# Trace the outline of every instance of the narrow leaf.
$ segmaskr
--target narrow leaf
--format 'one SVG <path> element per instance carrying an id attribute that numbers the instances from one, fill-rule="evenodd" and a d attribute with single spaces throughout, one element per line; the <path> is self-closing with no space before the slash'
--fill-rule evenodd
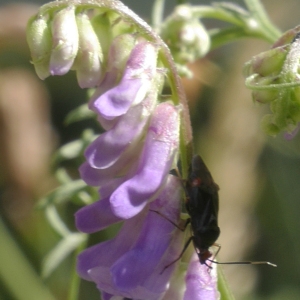
<path id="1" fill-rule="evenodd" d="M 49 277 L 54 270 L 60 265 L 63 260 L 82 243 L 86 241 L 87 237 L 87 235 L 82 233 L 72 233 L 62 239 L 56 246 L 45 258 L 42 267 L 42 277 L 45 278 Z"/>

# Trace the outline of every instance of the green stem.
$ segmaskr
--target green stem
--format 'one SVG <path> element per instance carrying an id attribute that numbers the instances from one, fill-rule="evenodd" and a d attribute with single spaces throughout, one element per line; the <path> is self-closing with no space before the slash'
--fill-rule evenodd
<path id="1" fill-rule="evenodd" d="M 224 300 L 235 300 L 235 299 L 230 289 L 229 288 L 228 284 L 225 278 L 224 274 L 222 270 L 222 267 L 221 269 L 219 265 L 218 267 L 218 289 L 221 295 L 221 299 Z"/>
<path id="2" fill-rule="evenodd" d="M 228 12 L 224 9 L 220 7 L 208 6 L 203 5 L 199 6 L 192 6 L 191 9 L 194 18 L 208 18 L 215 19 L 230 23 L 239 26 L 244 26 L 244 23 L 241 18 L 238 18 L 234 15 Z"/>
<path id="3" fill-rule="evenodd" d="M 153 5 L 152 16 L 151 15 L 152 25 L 153 29 L 157 32 L 159 31 L 163 18 L 163 14 L 164 10 L 165 0 L 155 0 Z"/>
<path id="4" fill-rule="evenodd" d="M 77 258 L 80 252 L 81 252 L 85 249 L 87 245 L 88 240 L 86 237 L 86 239 L 76 250 L 74 254 L 73 261 L 73 267 L 71 271 L 72 277 L 71 276 L 71 281 L 69 293 L 68 300 L 78 300 L 79 298 L 80 280 L 76 270 L 76 264 Z"/>
<path id="5" fill-rule="evenodd" d="M 280 90 L 288 88 L 298 87 L 300 86 L 300 82 L 294 81 L 295 82 L 280 83 L 276 84 L 260 85 L 259 84 L 255 82 L 255 79 L 260 76 L 257 74 L 253 74 L 246 78 L 246 79 L 245 83 L 246 87 L 252 90 Z"/>
<path id="6" fill-rule="evenodd" d="M 233 12 L 221 6 L 207 6 L 203 5 L 190 7 L 194 18 L 208 18 L 220 20 L 231 24 L 235 26 L 229 30 L 238 32 L 237 38 L 243 37 L 250 37 L 261 38 L 271 43 L 273 43 L 280 37 L 281 33 L 273 24 L 270 20 L 259 0 L 245 0 L 247 6 L 249 10 L 249 13 L 237 10 Z M 225 43 L 225 38 L 223 38 L 223 43 Z M 231 39 L 229 42 L 233 41 Z"/>
<path id="7" fill-rule="evenodd" d="M 269 42 L 273 43 L 280 37 L 281 33 L 274 25 L 270 20 L 269 17 L 261 3 L 260 0 L 244 0 L 245 3 L 253 18 L 253 19 L 257 21 L 259 25 L 259 28 L 255 28 L 254 30 L 259 30 L 263 33 L 265 37 Z"/>
<path id="8" fill-rule="evenodd" d="M 53 205 L 48 205 L 45 210 L 45 214 L 48 221 L 51 226 L 61 237 L 65 237 L 69 235 L 70 233 L 70 232 L 64 223 L 61 219 L 59 215 L 55 206 Z"/>
<path id="9" fill-rule="evenodd" d="M 18 246 L 6 228 L 1 218 L 0 219 L 0 238 L 1 242 L 0 251 L 0 278 L 4 283 L 15 300 L 41 299 L 46 300 L 55 300 L 55 298 L 44 284 L 40 278 L 33 269 L 26 258 L 20 250 Z"/>
<path id="10" fill-rule="evenodd" d="M 235 28 L 228 28 L 220 30 L 218 29 L 214 29 L 209 31 L 209 34 L 211 38 L 211 43 L 210 50 L 213 50 L 222 46 L 223 45 L 228 44 L 237 40 L 247 37 L 251 37 L 251 35 L 247 34 L 242 28 L 238 28 L 234 27 Z"/>

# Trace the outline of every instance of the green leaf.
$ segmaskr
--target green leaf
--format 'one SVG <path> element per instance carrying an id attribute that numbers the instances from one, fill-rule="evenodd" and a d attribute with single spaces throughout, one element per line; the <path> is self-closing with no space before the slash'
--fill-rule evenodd
<path id="1" fill-rule="evenodd" d="M 17 244 L 12 235 L 6 227 L 0 216 L 0 238 L 1 242 L 0 251 L 0 269 L 1 287 L 5 285 L 5 289 L 10 295 L 9 299 L 22 300 L 34 299 L 47 300 L 53 300 L 57 299 L 49 290 L 48 288 L 35 271 L 28 259 L 21 250 L 20 244 Z"/>
<path id="2" fill-rule="evenodd" d="M 83 190 L 87 187 L 86 183 L 82 180 L 78 179 L 62 185 L 58 187 L 49 194 L 41 199 L 38 203 L 38 208 L 40 209 L 44 209 L 47 205 L 54 204 L 59 204 L 69 200 Z"/>
<path id="3" fill-rule="evenodd" d="M 74 180 L 69 176 L 69 175 L 66 169 L 64 168 L 58 168 L 55 173 L 55 178 L 57 179 L 59 183 L 64 184 L 68 183 Z"/>
<path id="4" fill-rule="evenodd" d="M 48 205 L 45 211 L 46 216 L 48 221 L 51 226 L 61 237 L 65 237 L 69 235 L 70 233 L 69 229 L 67 227 L 60 217 L 54 205 Z"/>
<path id="5" fill-rule="evenodd" d="M 236 4 L 229 2 L 214 2 L 213 5 L 213 7 L 217 7 L 222 9 L 237 19 L 244 20 L 250 16 L 249 12 L 240 6 Z"/>
<path id="6" fill-rule="evenodd" d="M 87 104 L 84 104 L 80 106 L 69 112 L 65 119 L 65 124 L 68 125 L 72 124 L 72 123 L 87 119 L 95 118 L 96 116 L 96 114 L 92 111 L 89 109 Z"/>
<path id="7" fill-rule="evenodd" d="M 98 135 L 94 134 L 93 130 L 89 129 L 86 129 L 82 134 L 81 138 L 74 141 L 68 143 L 60 147 L 56 152 L 53 158 L 54 163 L 58 163 L 61 161 L 65 160 L 74 159 L 81 156 L 86 148 Z"/>
<path id="8" fill-rule="evenodd" d="M 242 38 L 246 38 L 247 36 L 251 36 L 249 33 L 245 32 L 244 28 L 240 28 L 235 26 L 231 27 L 222 29 L 213 29 L 209 31 L 209 34 L 211 38 L 211 50 L 215 49 L 222 46 L 223 45 L 228 44 Z"/>
<path id="9" fill-rule="evenodd" d="M 71 233 L 61 240 L 53 250 L 46 256 L 42 265 L 42 277 L 45 278 L 49 277 L 54 270 L 59 266 L 64 259 L 68 257 L 68 255 L 78 247 L 82 244 L 81 243 L 85 242 L 87 238 L 87 235 L 82 233 Z"/>
<path id="10" fill-rule="evenodd" d="M 64 145 L 56 152 L 55 156 L 55 160 L 58 161 L 70 159 L 73 159 L 79 156 L 82 152 L 84 148 L 84 142 L 80 139 L 81 140 L 76 140 Z"/>

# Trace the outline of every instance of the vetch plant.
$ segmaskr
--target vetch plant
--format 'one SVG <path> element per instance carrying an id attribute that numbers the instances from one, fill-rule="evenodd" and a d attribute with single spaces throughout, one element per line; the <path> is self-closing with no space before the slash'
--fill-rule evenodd
<path id="1" fill-rule="evenodd" d="M 81 250 L 77 262 L 77 272 L 82 279 L 94 282 L 101 293 L 103 299 L 141 299 L 145 300 L 166 299 L 220 299 L 220 293 L 217 287 L 217 269 L 215 264 L 208 268 L 194 251 L 189 251 L 179 260 L 185 241 L 180 225 L 184 223 L 183 202 L 187 201 L 183 187 L 193 155 L 192 134 L 187 103 L 179 75 L 193 77 L 192 73 L 185 65 L 204 56 L 213 49 L 242 37 L 256 37 L 275 44 L 272 49 L 253 58 L 245 65 L 246 86 L 253 90 L 253 100 L 262 103 L 270 103 L 272 113 L 265 116 L 262 122 L 264 130 L 271 135 L 284 131 L 294 133 L 299 124 L 298 77 L 299 45 L 298 28 L 288 32 L 281 37 L 279 32 L 270 22 L 258 0 L 245 0 L 247 10 L 230 3 L 217 2 L 210 6 L 181 4 L 177 6 L 172 14 L 164 21 L 162 15 L 163 1 L 155 1 L 153 16 L 153 29 L 118 0 L 90 0 L 68 1 L 63 0 L 45 4 L 28 22 L 27 39 L 36 73 L 42 79 L 75 71 L 79 87 L 89 89 L 89 102 L 71 113 L 68 119 L 69 123 L 94 116 L 104 132 L 97 135 L 87 129 L 80 139 L 58 150 L 57 159 L 84 158 L 79 168 L 80 179 L 72 181 L 61 168 L 57 174 L 62 185 L 41 201 L 40 206 L 46 210 L 50 223 L 62 237 L 62 243 L 48 256 L 46 275 L 50 274 L 69 253 L 75 249 Z M 82 233 L 71 233 L 57 214 L 55 206 L 68 198 L 83 206 L 75 213 L 76 228 Z M 121 229 L 113 238 L 84 249 L 89 234 L 101 231 L 117 223 L 121 223 Z M 212 18 L 226 22 L 231 25 L 226 28 L 207 30 L 201 21 L 205 18 Z M 79 283 L 75 275 L 70 299 L 76 299 Z M 180 178 L 170 173 L 177 165 L 180 160 Z M 232 298 L 225 288 L 220 291 L 223 297 Z M 224 286 L 224 280 L 220 277 L 220 286 Z"/>
<path id="2" fill-rule="evenodd" d="M 89 103 L 89 108 L 97 114 L 97 119 L 106 132 L 97 137 L 85 150 L 86 161 L 80 168 L 81 177 L 88 184 L 98 187 L 99 199 L 94 203 L 84 207 L 76 213 L 76 225 L 81 232 L 90 233 L 101 230 L 114 223 L 124 222 L 121 232 L 112 240 L 87 249 L 79 255 L 78 270 L 81 277 L 95 282 L 105 298 L 109 299 L 115 295 L 124 297 L 146 299 L 157 299 L 162 298 L 170 286 L 169 282 L 175 265 L 162 272 L 165 266 L 174 260 L 181 252 L 180 233 L 170 221 L 179 222 L 182 193 L 180 180 L 168 174 L 175 165 L 178 157 L 180 126 L 180 115 L 183 115 L 185 99 L 175 94 L 161 102 L 163 83 L 169 77 L 177 83 L 176 90 L 180 83 L 168 50 L 161 40 L 142 22 L 142 30 L 132 25 L 128 27 L 128 20 L 117 17 L 115 13 L 122 13 L 128 18 L 128 11 L 120 2 L 106 2 L 98 12 L 87 4 L 63 7 L 48 7 L 30 22 L 28 41 L 32 51 L 34 64 L 41 79 L 48 75 L 63 75 L 71 69 L 75 69 L 80 87 L 96 87 Z M 36 38 L 33 31 L 42 20 L 50 25 Z M 40 61 L 48 63 L 49 72 L 42 72 Z M 50 51 L 42 46 L 44 39 L 52 46 Z M 107 28 L 109 42 L 104 43 L 104 51 L 101 42 L 107 36 Z M 168 63 L 173 65 L 173 73 L 169 74 Z M 151 210 L 160 211 L 165 218 L 155 214 Z M 98 34 L 103 33 L 98 39 L 96 30 L 103 25 Z M 105 253 L 112 254 L 109 258 Z M 181 129 L 189 133 L 188 129 Z M 173 255 L 168 254 L 172 250 Z"/>
<path id="3" fill-rule="evenodd" d="M 283 34 L 274 44 L 271 49 L 252 58 L 245 66 L 245 73 L 247 77 L 246 84 L 253 92 L 253 100 L 263 104 L 270 103 L 271 114 L 265 115 L 262 121 L 262 127 L 267 134 L 275 135 L 282 131 L 287 131 L 287 138 L 290 138 L 296 134 L 298 130 L 300 118 L 299 85 L 299 61 L 300 53 L 299 26 Z"/>

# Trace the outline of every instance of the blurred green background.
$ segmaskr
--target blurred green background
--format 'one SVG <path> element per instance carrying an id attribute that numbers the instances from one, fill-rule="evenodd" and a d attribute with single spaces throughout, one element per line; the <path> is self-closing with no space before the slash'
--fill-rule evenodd
<path id="1" fill-rule="evenodd" d="M 266 109 L 252 103 L 250 91 L 245 88 L 242 73 L 243 64 L 253 56 L 271 47 L 263 41 L 251 39 L 236 42 L 214 51 L 206 58 L 191 65 L 195 75 L 192 80 L 184 80 L 192 115 L 196 151 L 202 155 L 220 188 L 220 220 L 221 236 L 218 242 L 222 245 L 219 261 L 267 260 L 279 265 L 276 269 L 266 266 L 224 266 L 223 270 L 237 299 L 290 299 L 300 299 L 300 238 L 299 234 L 300 224 L 300 183 L 300 135 L 291 141 L 285 141 L 282 135 L 272 138 L 264 136 L 259 127 L 260 119 Z M 57 185 L 51 165 L 51 154 L 58 147 L 79 137 L 84 128 L 91 127 L 99 131 L 98 125 L 91 121 L 83 121 L 67 126 L 63 122 L 68 112 L 87 100 L 85 92 L 78 88 L 74 72 L 62 77 L 53 77 L 42 81 L 38 79 L 30 62 L 29 52 L 25 40 L 25 28 L 28 18 L 36 12 L 38 6 L 48 1 L 23 1 L 15 2 L 2 0 L 0 6 L 0 210 L 0 226 L 3 232 L 0 238 L 0 255 L 3 259 L 0 265 L 0 300 L 36 300 L 27 297 L 36 287 L 37 300 L 58 299 L 67 299 L 74 257 L 65 260 L 49 278 L 40 280 L 41 264 L 45 255 L 58 243 L 59 239 L 46 221 L 43 212 L 35 209 L 36 200 Z M 262 2 L 274 23 L 283 31 L 299 24 L 299 0 L 276 1 L 268 0 Z M 125 0 L 126 4 L 145 19 L 149 21 L 152 1 Z M 73 215 L 78 208 L 75 204 L 65 203 L 59 207 L 59 213 L 68 224 L 70 230 L 75 230 Z M 93 283 L 81 282 L 80 299 L 99 299 L 99 294 Z M 77 167 L 80 162 L 71 160 L 65 166 L 74 177 L 78 176 Z M 114 230 L 109 231 L 92 236 L 93 242 L 108 237 Z M 176 1 L 167 1 L 166 12 L 170 12 Z M 204 20 L 208 28 L 214 27 L 214 20 Z M 208 4 L 210 1 L 191 1 L 195 4 Z M 30 282 L 35 282 L 36 286 L 29 286 Z M 19 249 L 16 254 L 10 249 Z M 13 266 L 8 273 L 7 266 Z M 242 5 L 242 1 L 232 1 Z"/>

